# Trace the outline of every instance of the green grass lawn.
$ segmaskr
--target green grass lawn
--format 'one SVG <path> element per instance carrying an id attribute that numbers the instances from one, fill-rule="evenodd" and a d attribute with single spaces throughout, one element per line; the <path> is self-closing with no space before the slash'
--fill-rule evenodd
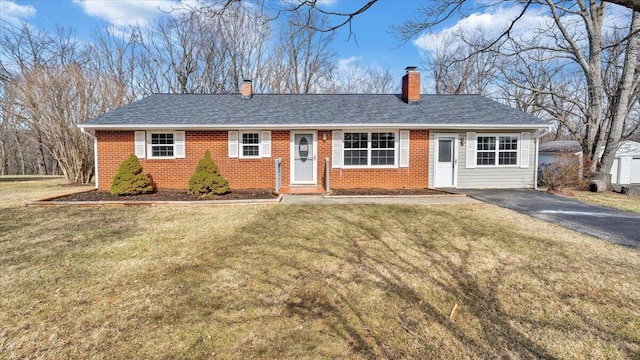
<path id="1" fill-rule="evenodd" d="M 57 186 L 58 179 L 41 182 L 0 182 L 0 358 L 296 358 L 619 358 L 639 358 L 640 342 L 640 251 L 620 247 L 491 205 L 366 206 L 149 207 L 61 208 L 25 208 L 20 202 L 71 190 Z"/>

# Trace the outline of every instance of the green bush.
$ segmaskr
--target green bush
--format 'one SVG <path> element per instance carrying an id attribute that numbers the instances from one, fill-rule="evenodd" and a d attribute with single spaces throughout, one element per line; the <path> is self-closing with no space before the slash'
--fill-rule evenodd
<path id="1" fill-rule="evenodd" d="M 198 161 L 195 172 L 190 179 L 188 193 L 191 195 L 202 195 L 205 197 L 209 197 L 214 195 L 221 195 L 227 193 L 229 190 L 229 185 L 227 179 L 221 175 L 218 167 L 212 159 L 210 151 L 207 150 L 203 158 Z"/>
<path id="2" fill-rule="evenodd" d="M 151 176 L 148 174 L 142 173 L 142 167 L 137 157 L 132 154 L 121 164 L 115 177 L 113 178 L 110 190 L 111 195 L 114 196 L 133 195 L 150 193 L 154 192 Z"/>

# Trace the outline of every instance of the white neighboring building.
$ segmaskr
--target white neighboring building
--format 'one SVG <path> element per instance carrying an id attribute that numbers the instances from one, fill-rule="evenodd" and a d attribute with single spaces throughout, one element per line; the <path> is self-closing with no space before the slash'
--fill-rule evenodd
<path id="1" fill-rule="evenodd" d="M 633 141 L 623 141 L 616 153 L 611 172 L 612 177 L 611 182 L 615 184 L 640 184 L 640 143 Z"/>
<path id="2" fill-rule="evenodd" d="M 539 159 L 538 157 L 539 167 L 543 167 L 552 163 L 559 161 L 564 157 L 568 155 L 572 155 L 581 159 L 582 149 L 580 143 L 574 140 L 562 140 L 558 141 L 553 141 L 540 144 L 538 149 Z"/>

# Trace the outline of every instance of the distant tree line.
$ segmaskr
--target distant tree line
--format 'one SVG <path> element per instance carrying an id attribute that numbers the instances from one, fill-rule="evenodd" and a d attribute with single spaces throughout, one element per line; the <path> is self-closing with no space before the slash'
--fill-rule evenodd
<path id="1" fill-rule="evenodd" d="M 223 14 L 213 14 L 202 9 L 177 10 L 162 16 L 150 27 L 131 27 L 125 30 L 112 27 L 96 30 L 92 42 L 79 38 L 73 29 L 58 28 L 53 31 L 38 30 L 26 24 L 19 28 L 3 22 L 0 40 L 0 174 L 64 174 L 71 182 L 89 182 L 93 175 L 93 143 L 90 137 L 80 133 L 77 124 L 153 93 L 238 93 L 243 78 L 251 78 L 256 92 L 275 93 L 308 93 L 393 92 L 399 85 L 391 82 L 389 70 L 361 67 L 346 76 L 339 73 L 331 43 L 334 35 L 307 28 L 300 28 L 289 22 L 275 23 L 262 11 L 236 5 L 228 7 Z M 325 19 L 319 16 L 309 20 L 320 25 Z"/>
<path id="2" fill-rule="evenodd" d="M 93 175 L 93 143 L 90 137 L 80 133 L 77 124 L 153 93 L 238 93 L 243 78 L 252 78 L 256 93 L 388 93 L 399 91 L 399 81 L 389 69 L 352 65 L 346 72 L 339 66 L 331 45 L 335 29 L 349 25 L 355 16 L 363 16 L 377 1 L 361 1 L 352 14 L 328 11 L 318 2 L 286 2 L 202 0 L 197 7 L 177 9 L 162 16 L 149 27 L 107 28 L 96 31 L 91 41 L 79 38 L 73 29 L 38 30 L 26 25 L 16 27 L 2 22 L 0 37 L 0 174 L 64 174 L 70 181 L 89 182 Z M 498 35 L 476 30 L 463 30 L 447 35 L 426 58 L 424 65 L 431 87 L 426 91 L 447 94 L 480 93 L 550 121 L 556 137 L 580 140 L 593 175 L 609 173 L 617 147 L 622 139 L 638 137 L 640 125 L 639 97 L 640 93 L 640 13 L 628 9 L 613 28 L 604 25 L 609 8 L 604 1 L 531 0 L 522 2 L 504 0 L 501 4 L 520 7 L 520 14 Z M 466 15 L 468 2 L 462 0 L 426 1 L 416 17 L 397 26 L 394 31 L 400 40 L 409 40 L 454 15 Z M 522 36 L 514 34 L 513 27 L 533 7 L 544 10 L 550 20 Z"/>

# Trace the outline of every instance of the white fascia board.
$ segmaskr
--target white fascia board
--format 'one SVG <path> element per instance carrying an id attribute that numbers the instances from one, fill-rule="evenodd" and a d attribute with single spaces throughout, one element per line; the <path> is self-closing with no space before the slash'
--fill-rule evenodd
<path id="1" fill-rule="evenodd" d="M 395 124 L 381 123 L 377 124 L 373 123 L 367 124 L 341 124 L 338 123 L 334 124 L 230 124 L 201 125 L 169 124 L 164 125 L 154 124 L 137 124 L 111 125 L 89 124 L 78 124 L 77 127 L 82 128 L 96 130 L 161 130 L 165 129 L 180 130 L 227 130 L 250 129 L 269 129 L 278 130 L 301 129 L 361 129 L 365 128 L 412 129 L 424 129 L 429 130 L 433 129 L 464 130 L 470 130 L 474 129 L 483 130 L 528 129 L 548 129 L 552 125 L 534 124 L 509 124 L 507 125 L 497 124 Z"/>

